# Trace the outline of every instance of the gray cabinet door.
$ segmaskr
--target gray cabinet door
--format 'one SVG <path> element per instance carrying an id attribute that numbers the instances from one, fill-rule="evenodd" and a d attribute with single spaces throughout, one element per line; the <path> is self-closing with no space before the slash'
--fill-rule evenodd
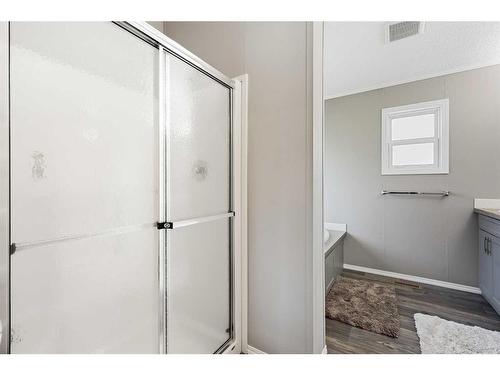
<path id="1" fill-rule="evenodd" d="M 491 256 L 490 255 L 493 271 L 492 269 L 493 277 L 493 294 L 491 299 L 495 309 L 500 315 L 500 239 L 494 236 L 490 236 L 491 240 L 490 244 Z"/>
<path id="2" fill-rule="evenodd" d="M 479 286 L 483 295 L 486 299 L 490 300 L 493 293 L 493 266 L 492 257 L 488 253 L 488 238 L 491 238 L 492 236 L 486 232 L 480 229 L 479 234 Z"/>

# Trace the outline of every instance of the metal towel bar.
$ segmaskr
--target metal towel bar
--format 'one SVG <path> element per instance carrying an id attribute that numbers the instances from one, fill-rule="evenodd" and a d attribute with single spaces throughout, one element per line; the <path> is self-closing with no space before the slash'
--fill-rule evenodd
<path id="1" fill-rule="evenodd" d="M 390 191 L 382 190 L 381 195 L 426 195 L 437 196 L 446 197 L 450 195 L 450 191 L 432 192 L 428 192 L 408 191 Z"/>

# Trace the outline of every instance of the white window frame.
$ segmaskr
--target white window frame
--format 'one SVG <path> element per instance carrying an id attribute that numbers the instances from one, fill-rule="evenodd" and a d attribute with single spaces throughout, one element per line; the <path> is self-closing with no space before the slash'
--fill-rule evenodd
<path id="1" fill-rule="evenodd" d="M 434 174 L 445 174 L 449 173 L 449 99 L 438 100 L 382 109 L 382 117 L 381 121 L 382 127 L 382 143 L 381 147 L 382 175 Z M 435 114 L 435 133 L 433 137 L 398 140 L 392 140 L 392 130 L 391 121 L 396 118 L 416 116 L 425 114 Z M 420 143 L 434 143 L 434 164 L 430 165 L 406 165 L 396 166 L 392 164 L 392 148 L 397 145 L 414 144 Z"/>

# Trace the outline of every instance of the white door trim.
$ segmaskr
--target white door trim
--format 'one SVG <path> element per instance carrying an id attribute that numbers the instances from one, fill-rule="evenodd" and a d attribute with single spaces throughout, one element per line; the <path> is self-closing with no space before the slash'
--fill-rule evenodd
<path id="1" fill-rule="evenodd" d="M 325 291 L 323 237 L 323 182 L 324 118 L 323 81 L 323 56 L 324 26 L 324 22 L 313 22 L 313 42 L 312 51 L 313 63 L 312 70 L 312 90 L 313 148 L 312 189 L 313 194 L 312 211 L 312 249 L 313 253 L 312 260 L 312 267 L 313 271 L 312 278 L 312 301 L 313 305 L 312 312 L 313 327 L 312 336 L 312 345 L 313 353 L 318 354 L 323 352 L 325 345 L 325 334 L 324 299 Z"/>

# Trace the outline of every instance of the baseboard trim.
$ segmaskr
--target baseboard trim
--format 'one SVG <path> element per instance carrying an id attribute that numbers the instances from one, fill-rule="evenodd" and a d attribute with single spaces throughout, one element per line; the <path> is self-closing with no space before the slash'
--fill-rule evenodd
<path id="1" fill-rule="evenodd" d="M 268 354 L 260 350 L 249 345 L 247 347 L 247 354 Z"/>
<path id="2" fill-rule="evenodd" d="M 440 280 L 431 279 L 410 275 L 403 274 L 387 271 L 354 265 L 348 264 L 344 264 L 344 268 L 347 269 L 357 271 L 370 273 L 378 275 L 401 279 L 426 284 L 457 290 L 468 292 L 476 294 L 481 294 L 481 290 L 479 288 L 465 285 L 442 281 Z"/>
<path id="3" fill-rule="evenodd" d="M 325 345 L 323 348 L 321 355 L 322 354 L 323 355 L 324 354 L 328 354 L 327 350 L 327 346 Z"/>

